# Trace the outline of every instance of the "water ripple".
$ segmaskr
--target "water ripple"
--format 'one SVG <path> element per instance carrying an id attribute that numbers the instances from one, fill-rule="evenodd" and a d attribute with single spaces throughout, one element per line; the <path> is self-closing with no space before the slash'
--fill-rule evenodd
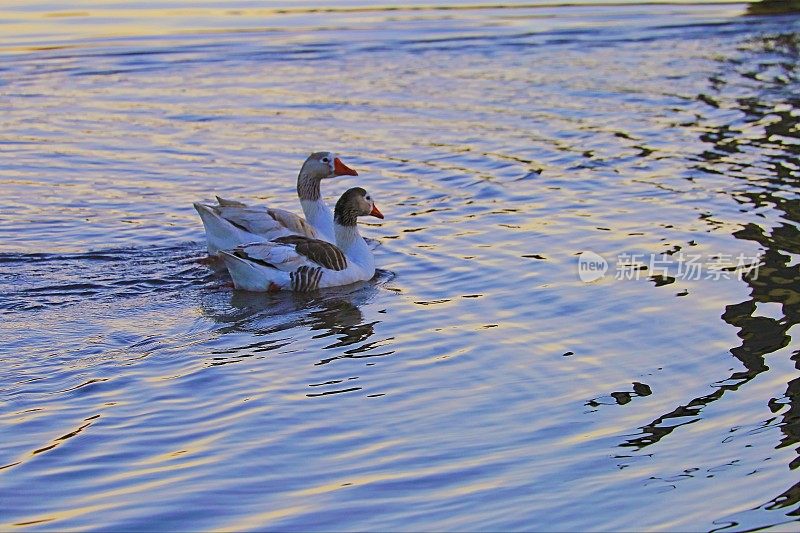
<path id="1" fill-rule="evenodd" d="M 309 8 L 234 4 L 188 7 L 173 1 L 140 9 L 85 1 L 68 13 L 37 5 L 0 9 L 15 38 L 0 41 L 3 127 L 0 202 L 0 394 L 2 529 L 153 529 L 304 530 L 566 530 L 791 528 L 800 500 L 796 479 L 798 430 L 795 326 L 798 321 L 798 178 L 797 19 L 741 17 L 743 6 L 482 6 L 454 3 L 437 7 L 318 3 Z M 335 149 L 360 174 L 324 183 L 328 201 L 355 184 L 371 190 L 387 219 L 362 224 L 380 268 L 373 281 L 312 294 L 252 294 L 233 291 L 221 265 L 206 260 L 202 230 L 190 202 L 215 194 L 295 210 L 294 181 L 298 164 L 311 149 Z M 577 277 L 577 255 L 588 249 L 610 260 L 605 278 L 586 284 Z M 689 254 L 720 263 L 719 278 L 680 276 L 673 268 Z M 625 279 L 617 259 L 625 254 L 657 259 Z M 739 254 L 756 259 L 758 277 L 721 260 Z"/>

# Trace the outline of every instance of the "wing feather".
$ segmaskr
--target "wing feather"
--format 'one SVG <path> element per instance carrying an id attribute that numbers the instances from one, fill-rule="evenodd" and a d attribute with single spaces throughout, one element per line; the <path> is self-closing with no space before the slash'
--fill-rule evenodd
<path id="1" fill-rule="evenodd" d="M 251 233 L 266 240 L 272 239 L 289 234 L 305 236 L 314 239 L 322 238 L 316 229 L 307 222 L 304 218 L 286 210 L 261 206 L 249 206 L 241 202 L 216 196 L 216 204 L 209 201 L 199 203 L 211 211 L 219 218 L 241 230 Z"/>
<path id="2" fill-rule="evenodd" d="M 282 244 L 293 245 L 295 252 L 317 265 L 330 270 L 339 271 L 343 270 L 347 268 L 347 261 L 345 255 L 339 248 L 332 244 L 318 239 L 314 239 L 297 235 L 291 235 L 272 240 L 273 242 Z"/>
<path id="3" fill-rule="evenodd" d="M 289 233 L 307 236 L 313 238 L 319 238 L 317 231 L 301 217 L 285 210 L 254 206 L 254 207 L 231 205 L 233 202 L 222 199 L 220 205 L 210 206 L 218 216 L 242 230 L 269 239 Z"/>
<path id="4" fill-rule="evenodd" d="M 233 200 L 227 200 L 217 196 L 216 197 L 219 206 L 230 207 L 247 207 L 247 205 L 241 202 Z"/>
<path id="5" fill-rule="evenodd" d="M 267 265 L 282 271 L 291 272 L 303 266 L 319 267 L 307 258 L 297 253 L 296 252 L 293 245 L 279 243 L 271 241 L 269 242 L 248 244 L 235 249 L 233 253 L 237 256 L 266 266 Z"/>
<path id="6" fill-rule="evenodd" d="M 214 209 L 220 217 L 239 228 L 254 234 L 267 237 L 271 235 L 279 234 L 286 229 L 268 214 L 266 209 L 262 207 L 252 207 L 218 206 Z"/>
<path id="7" fill-rule="evenodd" d="M 279 209 L 267 208 L 267 213 L 277 222 L 296 235 L 301 235 L 316 239 L 320 238 L 317 232 L 304 218 L 289 211 Z"/>

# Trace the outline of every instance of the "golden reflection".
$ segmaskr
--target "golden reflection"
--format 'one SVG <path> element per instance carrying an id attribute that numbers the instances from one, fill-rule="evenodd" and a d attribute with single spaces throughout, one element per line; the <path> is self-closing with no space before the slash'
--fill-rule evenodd
<path id="1" fill-rule="evenodd" d="M 116 482 L 125 481 L 124 487 L 116 489 L 110 489 L 102 491 L 102 498 L 108 498 L 145 492 L 150 489 L 189 479 L 196 475 L 195 467 L 217 464 L 219 459 L 210 455 L 190 460 L 172 461 L 168 464 L 163 464 L 159 466 L 126 470 L 116 474 L 105 476 L 102 481 L 110 485 Z M 158 473 L 158 480 L 139 482 L 135 480 Z M 97 495 L 83 497 L 79 502 L 97 500 Z M 183 471 L 192 472 L 185 475 L 175 475 Z"/>
<path id="2" fill-rule="evenodd" d="M 44 514 L 33 517 L 27 518 L 19 522 L 12 524 L 0 522 L 0 528 L 7 530 L 11 530 L 13 526 L 23 526 L 31 524 L 37 524 L 49 522 L 66 520 L 86 515 L 99 513 L 113 509 L 120 506 L 120 502 L 114 503 L 97 504 L 57 511 L 48 512 Z"/>
<path id="3" fill-rule="evenodd" d="M 294 516 L 305 514 L 312 513 L 316 507 L 309 504 L 298 504 L 285 506 L 264 512 L 255 512 L 248 516 L 237 520 L 218 529 L 213 530 L 221 533 L 232 531 L 259 531 L 269 527 L 274 522 Z"/>
<path id="4" fill-rule="evenodd" d="M 370 21 L 364 15 L 375 12 L 394 11 L 398 8 L 379 6 L 307 8 L 303 7 L 271 8 L 242 7 L 238 9 L 189 6 L 193 3 L 174 0 L 168 7 L 131 9 L 108 3 L 101 7 L 94 5 L 87 11 L 61 11 L 47 12 L 0 9 L 0 19 L 5 22 L 0 28 L 0 46 L 6 52 L 23 52 L 41 48 L 41 36 L 46 34 L 50 38 L 86 39 L 93 37 L 154 37 L 186 32 L 201 34 L 205 32 L 256 31 L 285 31 L 289 28 L 305 32 L 326 21 L 324 17 L 310 19 L 301 16 L 322 13 L 345 15 L 350 14 L 361 14 L 361 23 Z M 69 19 L 73 24 L 65 26 L 62 19 Z M 420 7 L 403 9 L 431 9 Z M 191 26 L 191 30 L 187 30 L 187 24 Z M 79 20 L 84 23 L 75 24 Z"/>
<path id="5" fill-rule="evenodd" d="M 87 9 L 67 11 L 48 11 L 0 8 L 0 19 L 5 22 L 0 28 L 0 46 L 6 52 L 14 53 L 42 49 L 41 37 L 45 34 L 49 39 L 126 38 L 154 37 L 187 32 L 195 34 L 206 32 L 284 31 L 288 28 L 305 31 L 319 29 L 319 24 L 330 24 L 329 17 L 337 17 L 339 25 L 357 20 L 359 24 L 372 24 L 385 23 L 390 16 L 393 23 L 412 22 L 429 17 L 440 19 L 448 15 L 437 13 L 444 11 L 460 11 L 462 17 L 469 18 L 468 12 L 476 11 L 472 18 L 479 19 L 483 10 L 510 10 L 547 8 L 547 4 L 527 3 L 508 4 L 490 3 L 468 0 L 460 4 L 436 5 L 426 2 L 406 2 L 400 5 L 367 3 L 339 6 L 327 4 L 298 7 L 292 4 L 281 6 L 256 8 L 245 5 L 227 5 L 223 7 L 203 7 L 184 0 L 173 0 L 162 7 L 130 9 L 128 2 L 105 2 L 101 4 L 77 2 L 70 7 Z M 505 24 L 524 23 L 527 17 L 505 17 Z M 726 4 L 728 0 L 706 0 L 706 3 Z M 71 21 L 69 25 L 62 24 L 65 19 Z M 741 13 L 740 8 L 731 15 Z M 666 4 L 676 0 L 665 0 Z"/>
<path id="6" fill-rule="evenodd" d="M 401 445 L 407 443 L 407 441 L 402 439 L 388 439 L 360 446 L 348 451 L 336 453 L 336 458 L 340 460 L 344 460 L 348 461 L 357 458 L 362 457 L 393 448 L 399 447 Z"/>
<path id="7" fill-rule="evenodd" d="M 404 481 L 423 478 L 427 476 L 452 474 L 455 480 L 458 473 L 471 468 L 486 465 L 500 455 L 493 454 L 488 457 L 483 457 L 479 459 L 471 458 L 465 458 L 442 465 L 430 466 L 417 466 L 399 471 L 385 470 L 381 473 L 375 474 L 355 473 L 342 477 L 336 481 L 328 482 L 304 489 L 292 492 L 291 496 L 303 498 L 333 492 L 355 486 L 366 486 L 385 482 Z M 462 495 L 478 492 L 500 481 L 496 480 L 478 481 L 467 484 L 454 482 L 451 486 L 440 488 L 442 496 L 453 495 Z M 392 464 L 410 456 L 410 452 L 400 452 L 388 455 L 382 455 L 376 460 L 378 464 Z"/>
<path id="8" fill-rule="evenodd" d="M 133 464 L 137 465 L 137 473 L 144 472 L 138 469 L 138 467 L 153 465 L 158 465 L 164 463 L 171 463 L 180 456 L 185 455 L 189 456 L 211 451 L 215 448 L 215 444 L 224 438 L 220 435 L 215 434 L 207 437 L 198 438 L 190 441 L 186 440 L 181 445 L 181 449 L 176 451 L 175 450 L 144 458 Z"/>

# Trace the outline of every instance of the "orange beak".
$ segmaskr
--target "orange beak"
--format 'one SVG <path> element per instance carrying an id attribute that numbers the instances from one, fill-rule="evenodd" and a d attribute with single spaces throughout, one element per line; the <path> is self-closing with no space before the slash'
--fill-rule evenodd
<path id="1" fill-rule="evenodd" d="M 334 158 L 334 176 L 349 175 L 353 176 L 357 176 L 358 174 L 356 171 L 348 167 L 338 158 Z"/>
<path id="2" fill-rule="evenodd" d="M 384 216 L 377 207 L 377 206 L 373 204 L 373 207 L 370 213 L 370 215 L 380 219 L 384 219 Z"/>

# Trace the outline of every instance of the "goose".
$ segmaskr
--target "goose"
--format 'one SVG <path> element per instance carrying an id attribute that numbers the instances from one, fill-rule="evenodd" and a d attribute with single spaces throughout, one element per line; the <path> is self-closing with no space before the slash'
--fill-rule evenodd
<path id="1" fill-rule="evenodd" d="M 357 172 L 344 164 L 335 154 L 328 152 L 315 152 L 308 157 L 301 168 L 297 180 L 297 193 L 306 219 L 286 210 L 259 206 L 248 206 L 241 202 L 223 199 L 217 196 L 217 203 L 203 202 L 194 202 L 194 206 L 200 216 L 204 226 L 209 254 L 216 255 L 222 250 L 231 249 L 242 244 L 269 240 L 277 237 L 291 235 L 302 235 L 332 243 L 335 239 L 332 213 L 322 198 L 320 191 L 320 183 L 322 179 L 345 175 L 358 176 Z"/>
<path id="2" fill-rule="evenodd" d="M 322 288 L 344 285 L 371 279 L 375 272 L 374 258 L 368 245 L 360 235 L 357 226 L 357 216 L 372 216 L 383 219 L 383 215 L 377 207 L 369 194 L 363 188 L 355 187 L 346 191 L 337 202 L 334 211 L 334 228 L 336 244 L 300 235 L 287 235 L 266 242 L 247 244 L 228 251 L 221 251 L 221 256 L 233 280 L 234 287 L 241 290 L 274 292 L 280 290 L 307 292 Z"/>

